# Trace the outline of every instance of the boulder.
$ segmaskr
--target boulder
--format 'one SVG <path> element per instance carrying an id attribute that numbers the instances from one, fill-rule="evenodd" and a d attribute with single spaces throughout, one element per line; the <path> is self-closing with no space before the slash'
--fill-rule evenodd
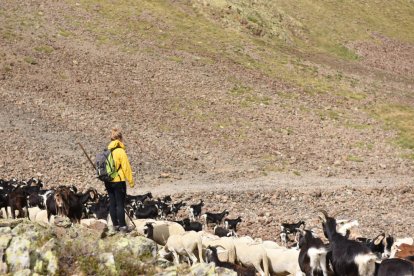
<path id="1" fill-rule="evenodd" d="M 117 273 L 117 271 L 114 257 L 112 253 L 108 252 L 106 253 L 101 253 L 98 258 L 99 259 L 99 263 L 98 265 L 100 270 L 103 271 L 107 272 L 108 275 L 116 275 Z"/>
<path id="2" fill-rule="evenodd" d="M 19 236 L 15 236 L 17 237 L 13 237 L 6 251 L 6 262 L 9 268 L 9 272 L 17 272 L 21 270 L 30 269 L 30 257 L 31 243 L 29 239 Z"/>

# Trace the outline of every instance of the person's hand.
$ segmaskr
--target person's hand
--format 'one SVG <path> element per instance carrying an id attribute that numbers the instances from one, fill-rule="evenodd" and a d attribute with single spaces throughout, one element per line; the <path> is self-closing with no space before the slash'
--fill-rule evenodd
<path id="1" fill-rule="evenodd" d="M 131 183 L 129 184 L 130 188 L 134 188 L 135 184 L 136 183 Z"/>

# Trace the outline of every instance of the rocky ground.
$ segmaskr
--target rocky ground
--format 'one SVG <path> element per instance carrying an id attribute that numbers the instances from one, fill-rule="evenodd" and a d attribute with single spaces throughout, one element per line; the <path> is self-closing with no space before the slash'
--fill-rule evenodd
<path id="1" fill-rule="evenodd" d="M 240 228 L 240 233 L 278 241 L 279 223 L 304 219 L 309 226 L 318 228 L 317 211 L 321 207 L 333 213 L 340 211 L 339 217 L 358 219 L 364 235 L 372 236 L 382 231 L 391 232 L 398 236 L 411 236 L 414 231 L 411 221 L 413 163 L 410 143 L 403 148 L 397 143 L 401 128 L 383 121 L 375 112 L 382 105 L 402 107 L 397 122 L 404 121 L 411 127 L 412 121 L 403 116 L 414 103 L 412 95 L 413 43 L 370 32 L 371 41 L 351 41 L 346 45 L 360 57 L 351 62 L 325 53 L 316 53 L 293 48 L 260 48 L 257 39 L 215 29 L 221 23 L 196 17 L 189 1 L 143 1 L 138 5 L 130 2 L 127 7 L 138 13 L 124 18 L 121 4 L 112 7 L 93 1 L 68 1 L 2 1 L 0 13 L 0 149 L 3 153 L 0 162 L 0 178 L 27 179 L 34 176 L 42 178 L 49 187 L 65 184 L 74 184 L 80 188 L 94 187 L 103 192 L 102 186 L 77 143 L 82 143 L 92 158 L 107 144 L 109 128 L 122 126 L 137 185 L 129 193 L 137 195 L 151 190 L 155 195 L 171 194 L 176 201 L 182 199 L 190 203 L 205 197 L 207 211 L 230 210 L 230 217 L 242 216 L 245 221 Z M 200 22 L 214 30 L 201 32 L 190 28 Z M 169 17 L 162 13 L 163 3 L 167 3 Z M 282 60 L 270 65 L 266 62 L 280 56 Z M 295 80 L 285 79 L 286 74 L 298 76 Z M 182 22 L 182 18 L 195 21 Z"/>

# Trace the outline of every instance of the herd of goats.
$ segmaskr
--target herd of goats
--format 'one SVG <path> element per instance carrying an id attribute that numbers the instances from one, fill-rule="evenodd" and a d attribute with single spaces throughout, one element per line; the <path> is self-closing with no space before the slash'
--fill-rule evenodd
<path id="1" fill-rule="evenodd" d="M 349 276 L 394 275 L 414 275 L 414 247 L 412 238 L 395 239 L 389 235 L 381 234 L 372 239 L 353 235 L 353 227 L 357 225 L 357 221 L 338 221 L 324 210 L 320 210 L 320 218 L 325 239 L 320 239 L 314 232 L 307 230 L 303 221 L 296 223 L 282 223 L 281 228 L 281 235 L 282 246 L 273 241 L 265 241 L 247 236 L 238 237 L 236 228 L 242 221 L 241 216 L 230 220 L 227 209 L 219 213 L 207 212 L 203 210 L 204 202 L 188 205 L 182 201 L 173 203 L 170 195 L 154 200 L 151 193 L 140 195 L 127 195 L 125 212 L 132 221 L 143 219 L 143 234 L 165 247 L 159 252 L 163 257 L 172 256 L 177 264 L 181 257 L 192 263 L 201 262 L 214 262 L 217 266 L 232 269 L 239 275 L 311 275 L 345 275 Z M 107 221 L 109 213 L 109 199 L 107 195 L 98 193 L 94 188 L 79 193 L 75 186 L 60 186 L 46 190 L 42 181 L 32 177 L 29 181 L 7 180 L 0 179 L 0 209 L 5 209 L 5 216 L 18 217 L 29 217 L 30 209 L 37 208 L 45 211 L 48 222 L 52 215 L 66 216 L 74 223 L 79 223 L 83 219 L 93 218 Z M 187 211 L 188 217 L 182 220 L 175 220 L 180 210 Z M 159 227 L 162 221 L 168 223 L 167 232 Z M 288 247 L 289 236 L 294 237 L 294 247 Z M 206 232 L 213 225 L 212 232 Z"/>

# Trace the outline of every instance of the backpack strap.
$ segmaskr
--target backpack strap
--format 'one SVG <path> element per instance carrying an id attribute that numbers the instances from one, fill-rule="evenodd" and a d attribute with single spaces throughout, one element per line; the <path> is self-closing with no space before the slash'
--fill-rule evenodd
<path id="1" fill-rule="evenodd" d="M 114 160 L 112 152 L 116 149 L 121 148 L 120 146 L 116 146 L 115 148 L 111 149 L 112 160 L 113 159 Z M 117 171 L 118 173 L 121 168 L 121 164 L 120 163 L 118 170 L 117 168 Z M 119 176 L 119 173 L 118 174 Z"/>

